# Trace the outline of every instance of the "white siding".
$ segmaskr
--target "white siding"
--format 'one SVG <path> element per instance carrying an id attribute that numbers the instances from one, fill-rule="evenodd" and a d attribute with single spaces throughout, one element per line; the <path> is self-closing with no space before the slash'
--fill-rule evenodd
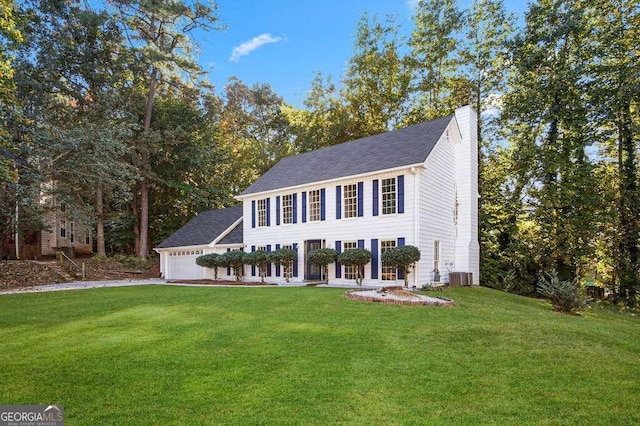
<path id="1" fill-rule="evenodd" d="M 417 270 L 419 286 L 433 282 L 434 278 L 433 261 L 433 245 L 435 240 L 440 241 L 440 282 L 448 282 L 448 269 L 454 261 L 455 243 L 455 228 L 454 217 L 456 186 L 455 177 L 455 163 L 454 144 L 459 142 L 460 137 L 455 121 L 452 121 L 425 162 L 425 166 L 420 176 L 420 199 L 419 234 L 421 255 L 421 259 Z"/>
<path id="2" fill-rule="evenodd" d="M 473 281 L 475 285 L 479 285 L 479 253 L 478 230 L 478 182 L 477 119 L 476 112 L 470 107 L 466 106 L 456 110 L 455 114 L 461 132 L 462 140 L 456 147 L 456 163 L 457 185 L 459 204 L 459 211 L 458 238 L 456 246 L 456 271 L 473 272 Z"/>
<path id="3" fill-rule="evenodd" d="M 244 199 L 243 203 L 244 209 L 243 229 L 246 251 L 250 251 L 252 246 L 262 246 L 271 245 L 271 249 L 275 251 L 275 245 L 298 244 L 298 276 L 291 281 L 302 281 L 304 277 L 304 243 L 308 240 L 323 240 L 326 247 L 335 248 L 335 241 L 351 241 L 364 240 L 365 248 L 371 250 L 371 239 L 392 239 L 405 238 L 406 245 L 414 245 L 414 179 L 410 168 L 358 178 L 349 178 L 324 184 L 311 185 L 291 191 L 279 191 Z M 373 180 L 400 176 L 404 176 L 404 212 L 390 215 L 383 215 L 380 207 L 378 216 L 373 216 Z M 363 217 L 336 219 L 336 187 L 356 183 L 363 182 Z M 322 188 L 326 190 L 325 220 L 313 222 L 302 223 L 302 193 Z M 276 196 L 297 193 L 297 223 L 276 225 Z M 270 227 L 262 227 L 252 227 L 252 201 L 268 197 L 272 198 L 270 204 Z M 371 263 L 365 267 L 365 284 L 376 285 L 388 285 L 392 283 L 379 279 L 371 279 Z M 335 278 L 335 265 L 329 265 L 330 283 L 353 283 L 353 280 Z M 272 282 L 282 282 L 281 278 L 273 276 L 266 279 Z M 378 271 L 381 265 L 380 259 L 378 263 Z M 247 276 L 248 280 L 255 277 Z"/>

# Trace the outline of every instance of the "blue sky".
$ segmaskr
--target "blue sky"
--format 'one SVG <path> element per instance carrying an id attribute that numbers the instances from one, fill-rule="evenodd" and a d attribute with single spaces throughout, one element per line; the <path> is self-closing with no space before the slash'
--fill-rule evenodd
<path id="1" fill-rule="evenodd" d="M 267 83 L 289 103 L 301 106 L 313 78 L 318 71 L 332 76 L 334 82 L 338 82 L 353 51 L 354 36 L 358 22 L 364 12 L 383 18 L 388 14 L 393 15 L 406 31 L 410 31 L 413 5 L 418 4 L 416 0 L 217 0 L 220 22 L 228 26 L 225 31 L 208 33 L 198 40 L 201 49 L 199 62 L 208 72 L 208 78 L 220 93 L 230 76 L 236 76 L 246 84 Z M 521 14 L 525 7 L 522 1 L 511 0 L 506 2 L 508 10 Z M 465 7 L 470 1 L 459 1 L 460 7 Z"/>

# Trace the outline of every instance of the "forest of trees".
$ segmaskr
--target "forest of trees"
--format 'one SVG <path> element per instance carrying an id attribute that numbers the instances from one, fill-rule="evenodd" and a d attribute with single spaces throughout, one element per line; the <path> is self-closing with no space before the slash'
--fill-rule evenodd
<path id="1" fill-rule="evenodd" d="M 499 0 L 474 0 L 468 8 L 461 10 L 455 0 L 420 0 L 408 29 L 391 18 L 365 15 L 355 24 L 354 51 L 339 82 L 319 73 L 312 82 L 302 109 L 288 104 L 266 83 L 249 86 L 234 77 L 218 92 L 207 82 L 195 56 L 194 31 L 219 31 L 225 18 L 217 16 L 216 4 L 187 1 L 112 0 L 108 2 L 25 0 L 0 0 L 0 233 L 12 232 L 16 204 L 20 211 L 20 230 L 38 227 L 41 214 L 37 200 L 43 188 L 93 219 L 98 253 L 124 252 L 147 258 L 151 249 L 199 211 L 232 205 L 236 195 L 283 157 L 451 114 L 455 108 L 470 103 L 479 113 L 481 283 L 521 294 L 532 294 L 541 273 L 555 270 L 563 280 L 578 278 L 605 283 L 622 303 L 633 304 L 640 289 L 640 201 L 638 168 L 640 133 L 640 6 L 636 0 L 531 1 L 520 25 Z"/>

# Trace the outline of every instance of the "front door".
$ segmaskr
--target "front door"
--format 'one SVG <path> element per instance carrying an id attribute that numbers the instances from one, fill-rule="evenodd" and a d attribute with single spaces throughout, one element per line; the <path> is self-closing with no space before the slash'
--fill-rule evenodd
<path id="1" fill-rule="evenodd" d="M 310 262 L 306 261 L 306 280 L 321 280 L 321 267 L 317 265 L 309 263 Z M 308 240 L 306 243 L 305 257 L 310 251 L 322 248 L 322 240 Z"/>

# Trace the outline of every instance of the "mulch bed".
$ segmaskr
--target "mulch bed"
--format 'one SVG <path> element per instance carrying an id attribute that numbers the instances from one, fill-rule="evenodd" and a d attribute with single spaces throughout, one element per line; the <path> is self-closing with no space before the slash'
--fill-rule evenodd
<path id="1" fill-rule="evenodd" d="M 30 287 L 45 284 L 64 282 L 61 276 L 53 270 L 45 266 L 26 261 L 8 260 L 6 261 L 0 261 L 0 290 L 5 290 Z"/>
<path id="2" fill-rule="evenodd" d="M 169 280 L 166 282 L 171 283 L 198 284 L 201 285 L 230 285 L 253 286 L 277 286 L 277 284 L 269 283 L 254 282 L 238 281 L 216 280 L 204 279 L 199 280 Z"/>

